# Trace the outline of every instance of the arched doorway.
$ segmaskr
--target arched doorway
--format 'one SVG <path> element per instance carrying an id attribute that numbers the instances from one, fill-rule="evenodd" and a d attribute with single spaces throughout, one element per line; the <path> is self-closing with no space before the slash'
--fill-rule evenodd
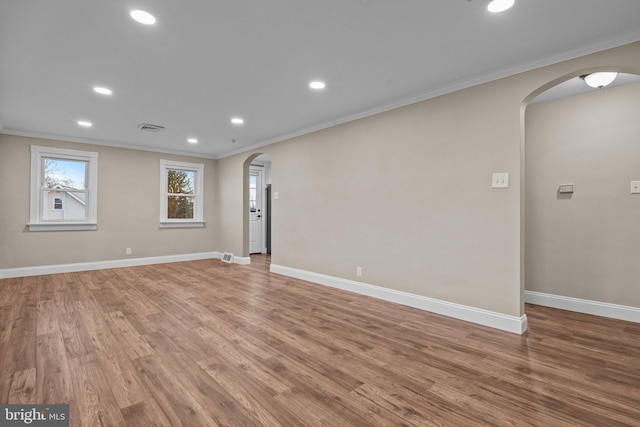
<path id="1" fill-rule="evenodd" d="M 269 155 L 262 153 L 255 153 L 248 157 L 243 166 L 243 211 L 243 256 L 248 257 L 254 254 L 271 255 L 271 221 L 272 217 L 271 204 L 271 159 Z"/>
<path id="2" fill-rule="evenodd" d="M 640 250 L 637 245 L 640 233 L 628 227 L 640 209 L 640 195 L 633 195 L 629 183 L 640 177 L 640 148 L 640 125 L 635 117 L 640 105 L 640 75 L 620 74 L 618 83 L 601 89 L 590 89 L 580 77 L 601 70 L 591 69 L 574 73 L 552 82 L 534 93 L 523 106 L 522 137 L 524 141 L 522 167 L 523 197 L 522 216 L 523 238 L 523 293 L 525 302 L 629 320 L 640 319 L 640 293 L 634 285 L 640 270 L 632 260 L 640 257 Z M 625 306 L 638 307 L 634 313 Z"/>

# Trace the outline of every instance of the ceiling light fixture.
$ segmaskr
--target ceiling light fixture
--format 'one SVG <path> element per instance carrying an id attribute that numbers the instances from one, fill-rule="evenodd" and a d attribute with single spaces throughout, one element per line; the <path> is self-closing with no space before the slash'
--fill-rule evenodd
<path id="1" fill-rule="evenodd" d="M 240 125 L 244 123 L 244 119 L 243 119 L 239 117 L 234 117 L 232 118 L 231 119 L 231 123 L 238 125 Z"/>
<path id="2" fill-rule="evenodd" d="M 326 86 L 326 84 L 324 82 L 320 81 L 313 81 L 309 83 L 309 87 L 316 90 L 320 90 L 325 88 Z"/>
<path id="3" fill-rule="evenodd" d="M 612 83 L 616 78 L 618 74 L 617 72 L 598 72 L 580 76 L 585 82 L 588 86 L 595 88 L 602 88 Z"/>
<path id="4" fill-rule="evenodd" d="M 92 123 L 88 121 L 80 120 L 76 123 L 79 125 L 85 127 L 92 127 Z"/>
<path id="5" fill-rule="evenodd" d="M 94 87 L 93 90 L 98 93 L 104 95 L 112 95 L 113 91 L 109 89 L 104 87 Z"/>
<path id="6" fill-rule="evenodd" d="M 156 20 L 156 18 L 148 12 L 140 10 L 134 10 L 130 12 L 130 14 L 131 18 L 140 23 L 146 25 L 151 25 L 155 24 Z"/>
<path id="7" fill-rule="evenodd" d="M 189 138 L 188 137 L 187 142 L 194 144 L 198 143 L 198 139 L 194 138 Z"/>
<path id="8" fill-rule="evenodd" d="M 492 0 L 487 7 L 488 11 L 493 13 L 497 13 L 505 11 L 511 8 L 514 4 L 515 0 Z"/>

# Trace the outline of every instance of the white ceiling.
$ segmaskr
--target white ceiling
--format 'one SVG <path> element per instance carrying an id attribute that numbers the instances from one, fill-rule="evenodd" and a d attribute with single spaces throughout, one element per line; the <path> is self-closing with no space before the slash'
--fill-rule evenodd
<path id="1" fill-rule="evenodd" d="M 640 0 L 516 0 L 516 6 L 502 14 L 487 13 L 488 0 L 104 0 L 0 0 L 0 129 L 6 133 L 48 137 L 214 157 L 220 157 L 454 90 L 580 55 L 640 40 Z M 128 14 L 131 9 L 144 9 L 156 15 L 157 25 L 145 27 L 131 20 Z M 136 129 L 141 122 L 166 126 L 164 133 L 149 133 Z M 318 93 L 306 87 L 311 79 L 323 79 L 328 87 Z M 108 86 L 115 92 L 109 98 L 92 92 L 94 85 Z M 237 114 L 246 120 L 243 126 L 232 125 L 228 120 Z M 75 123 L 81 119 L 93 121 L 93 128 L 81 128 Z M 199 144 L 188 144 L 187 137 L 198 137 Z"/>

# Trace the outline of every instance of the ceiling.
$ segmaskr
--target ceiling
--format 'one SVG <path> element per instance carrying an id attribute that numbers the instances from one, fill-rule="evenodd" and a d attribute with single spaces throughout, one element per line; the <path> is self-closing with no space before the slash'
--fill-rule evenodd
<path id="1" fill-rule="evenodd" d="M 551 101 L 557 99 L 568 97 L 599 90 L 606 90 L 610 88 L 636 83 L 640 82 L 640 75 L 623 73 L 619 73 L 615 80 L 610 84 L 603 88 L 599 89 L 595 89 L 587 85 L 579 76 L 565 81 L 547 90 L 539 95 L 531 101 L 531 104 Z"/>
<path id="2" fill-rule="evenodd" d="M 465 87 L 592 52 L 640 40 L 640 0 L 517 0 L 514 8 L 497 15 L 485 10 L 489 0 L 126 0 L 0 0 L 0 132 L 36 136 L 218 158 Z M 157 24 L 145 27 L 128 17 L 131 9 L 145 9 L 157 17 Z M 163 132 L 149 133 L 136 128 L 142 122 L 166 127 Z M 320 91 L 311 90 L 307 84 L 316 78 L 325 81 L 328 87 Z M 98 84 L 113 89 L 113 96 L 98 95 L 91 89 Z M 232 116 L 245 118 L 243 126 L 229 123 Z M 78 127 L 77 120 L 92 121 L 92 128 Z M 198 144 L 187 143 L 189 137 L 198 138 Z"/>

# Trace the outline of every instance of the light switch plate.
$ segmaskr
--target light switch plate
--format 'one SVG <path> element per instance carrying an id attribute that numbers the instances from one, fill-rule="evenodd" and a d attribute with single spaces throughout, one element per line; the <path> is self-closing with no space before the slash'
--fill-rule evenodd
<path id="1" fill-rule="evenodd" d="M 273 193 L 274 200 L 275 199 L 279 199 L 279 191 L 278 193 L 277 191 Z"/>
<path id="2" fill-rule="evenodd" d="M 631 181 L 631 194 L 640 194 L 640 181 Z"/>
<path id="3" fill-rule="evenodd" d="M 505 172 L 501 173 L 493 173 L 492 180 L 492 188 L 508 188 L 509 186 L 509 174 L 508 172 Z"/>
<path id="4" fill-rule="evenodd" d="M 572 193 L 574 192 L 574 188 L 573 184 L 560 184 L 558 192 L 561 193 Z"/>

